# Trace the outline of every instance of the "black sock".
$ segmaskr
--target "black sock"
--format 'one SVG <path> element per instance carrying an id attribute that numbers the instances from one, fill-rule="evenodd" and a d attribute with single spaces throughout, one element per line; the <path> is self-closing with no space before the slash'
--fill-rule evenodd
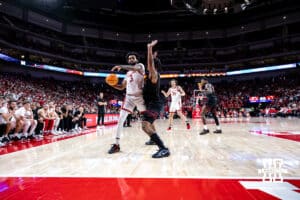
<path id="1" fill-rule="evenodd" d="M 161 149 L 165 149 L 166 148 L 163 143 L 159 136 L 155 133 L 150 136 L 151 140 L 155 142 L 157 146 Z"/>
<path id="2" fill-rule="evenodd" d="M 213 117 L 217 126 L 219 126 L 219 121 L 216 115 L 214 114 L 213 113 Z"/>

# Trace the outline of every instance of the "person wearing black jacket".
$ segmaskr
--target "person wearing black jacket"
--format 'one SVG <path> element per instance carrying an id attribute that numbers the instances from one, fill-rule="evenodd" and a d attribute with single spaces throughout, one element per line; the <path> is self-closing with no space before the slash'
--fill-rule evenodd
<path id="1" fill-rule="evenodd" d="M 100 122 L 101 120 L 101 125 L 104 126 L 104 119 L 105 111 L 105 107 L 107 104 L 108 103 L 104 100 L 104 96 L 103 92 L 100 92 L 98 97 L 97 98 L 98 115 L 97 125 L 100 126 Z"/>
<path id="2" fill-rule="evenodd" d="M 76 118 L 78 118 L 78 123 L 80 128 L 86 130 L 87 130 L 86 123 L 87 125 L 87 120 L 85 116 L 84 117 L 85 113 L 84 109 L 82 106 L 80 107 L 79 108 L 75 113 L 74 116 Z"/>

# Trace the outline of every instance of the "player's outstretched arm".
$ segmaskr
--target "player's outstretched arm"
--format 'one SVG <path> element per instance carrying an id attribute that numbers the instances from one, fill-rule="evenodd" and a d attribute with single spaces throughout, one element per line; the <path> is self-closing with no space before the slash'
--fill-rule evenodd
<path id="1" fill-rule="evenodd" d="M 113 86 L 110 86 L 118 90 L 124 90 L 126 88 L 127 82 L 125 79 L 122 81 L 122 84 L 118 84 Z"/>
<path id="2" fill-rule="evenodd" d="M 119 65 L 115 66 L 110 70 L 113 71 L 117 71 L 115 70 L 120 71 L 122 69 L 128 71 L 137 71 L 141 73 L 142 75 L 144 72 L 144 66 L 140 63 L 139 63 L 135 65 Z"/>
<path id="3" fill-rule="evenodd" d="M 167 93 L 163 90 L 161 91 L 163 95 L 167 98 L 171 93 L 170 88 Z"/>
<path id="4" fill-rule="evenodd" d="M 181 96 L 185 96 L 186 94 L 184 90 L 183 90 L 181 86 L 177 87 L 179 88 L 180 94 Z"/>
<path id="5" fill-rule="evenodd" d="M 153 48 L 157 43 L 159 41 L 155 40 L 153 41 L 147 45 L 147 68 L 149 72 L 149 76 L 151 80 L 152 83 L 156 83 L 157 81 L 157 71 L 154 64 L 153 53 Z"/>

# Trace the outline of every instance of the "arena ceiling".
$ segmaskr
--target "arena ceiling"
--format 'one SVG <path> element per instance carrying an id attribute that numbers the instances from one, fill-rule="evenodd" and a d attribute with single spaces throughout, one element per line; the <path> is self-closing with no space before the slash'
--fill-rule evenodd
<path id="1" fill-rule="evenodd" d="M 97 26 L 104 25 L 114 26 L 118 29 L 131 32 L 144 32 L 151 29 L 152 32 L 161 31 L 178 31 L 223 28 L 230 26 L 240 25 L 274 15 L 283 15 L 292 11 L 300 8 L 300 0 L 30 0 L 6 0 L 11 3 L 13 2 L 17 5 L 31 9 L 62 19 L 66 21 L 83 25 Z"/>

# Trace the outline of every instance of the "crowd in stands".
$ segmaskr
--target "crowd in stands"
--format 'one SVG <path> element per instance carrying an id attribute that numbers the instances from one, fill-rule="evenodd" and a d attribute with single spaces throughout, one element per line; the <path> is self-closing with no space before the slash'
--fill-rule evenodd
<path id="1" fill-rule="evenodd" d="M 43 137 L 44 134 L 66 134 L 80 131 L 86 128 L 86 120 L 84 116 L 85 113 L 97 113 L 96 99 L 99 89 L 106 94 L 106 99 L 122 99 L 122 93 L 118 92 L 110 93 L 109 88 L 102 84 L 91 84 L 83 82 L 76 82 L 60 81 L 52 79 L 37 79 L 24 74 L 0 74 L 0 122 L 1 126 L 0 133 L 0 141 L 2 145 L 12 140 L 34 139 Z M 106 106 L 106 112 L 111 113 L 117 113 L 119 108 L 111 105 Z M 11 131 L 13 132 L 8 138 L 8 135 Z"/>

